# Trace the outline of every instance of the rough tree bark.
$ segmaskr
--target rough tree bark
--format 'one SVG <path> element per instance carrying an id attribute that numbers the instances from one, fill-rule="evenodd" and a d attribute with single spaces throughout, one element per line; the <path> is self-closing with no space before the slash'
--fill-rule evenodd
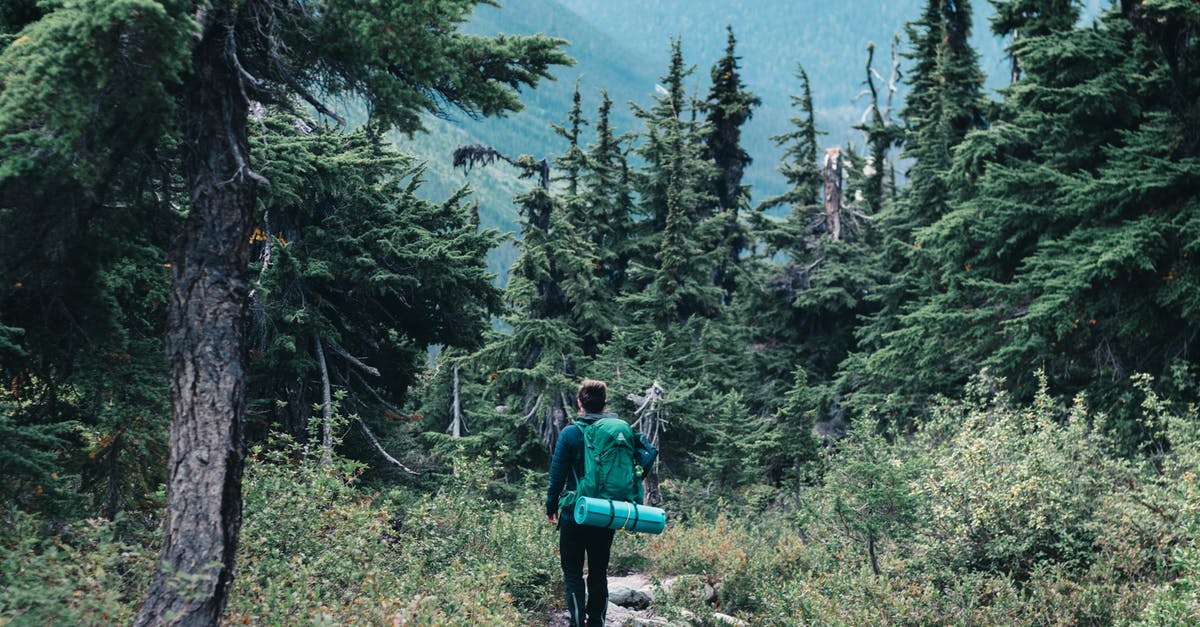
<path id="1" fill-rule="evenodd" d="M 248 295 L 247 262 L 257 176 L 247 168 L 246 122 L 249 104 L 241 90 L 233 60 L 227 50 L 236 16 L 227 8 L 211 8 L 204 16 L 192 58 L 192 75 L 185 84 L 185 167 L 190 193 L 190 208 L 185 228 L 173 246 L 167 344 L 173 404 L 164 537 L 160 559 L 136 625 L 216 625 L 227 603 L 242 515 L 244 380 L 243 311 Z"/>
<path id="2" fill-rule="evenodd" d="M 840 240 L 841 230 L 841 217 L 843 201 L 842 188 L 842 159 L 839 147 L 827 148 L 823 160 L 822 173 L 824 188 L 824 208 L 826 231 L 833 240 Z"/>

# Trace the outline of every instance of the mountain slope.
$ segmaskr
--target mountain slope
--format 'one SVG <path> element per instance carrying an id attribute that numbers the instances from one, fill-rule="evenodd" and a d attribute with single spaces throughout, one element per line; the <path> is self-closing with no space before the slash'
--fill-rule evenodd
<path id="1" fill-rule="evenodd" d="M 514 156 L 525 152 L 539 158 L 561 153 L 566 143 L 553 133 L 550 124 L 564 122 L 574 86 L 579 81 L 587 117 L 595 114 L 601 88 L 606 88 L 615 102 L 612 121 L 619 132 L 640 129 L 625 102 L 648 104 L 656 82 L 667 66 L 669 38 L 681 35 L 685 60 L 697 67 L 689 82 L 689 92 L 703 98 L 708 88 L 710 66 L 724 53 L 726 24 L 731 24 L 739 42 L 744 82 L 764 101 L 744 131 L 744 145 L 754 159 L 745 176 L 756 201 L 781 192 L 785 183 L 776 170 L 780 152 L 769 137 L 788 130 L 789 96 L 799 90 L 793 71 L 800 62 L 811 76 L 819 128 L 827 133 L 824 144 L 862 143 L 862 134 L 852 129 L 867 106 L 862 98 L 867 42 L 877 43 L 876 69 L 887 79 L 891 37 L 919 14 L 922 0 L 889 0 L 878 2 L 819 3 L 815 0 L 756 0 L 752 2 L 709 0 L 505 0 L 503 8 L 480 6 L 466 31 L 481 34 L 541 32 L 570 40 L 568 52 L 578 60 L 574 67 L 555 69 L 556 81 L 545 82 L 536 90 L 522 95 L 527 109 L 503 119 L 472 120 L 458 114 L 448 119 L 429 119 L 429 134 L 397 139 L 397 145 L 429 162 L 426 193 L 436 199 L 469 182 L 476 192 L 483 224 L 515 232 L 517 212 L 510 198 L 528 185 L 502 164 L 467 174 L 452 170 L 449 157 L 457 145 L 482 142 Z M 991 90 L 1006 85 L 1008 70 L 1002 42 L 990 35 L 987 25 L 991 4 L 977 0 L 973 42 L 979 50 Z M 511 246 L 493 255 L 492 268 L 503 276 L 513 256 Z M 1100 0 L 1086 0 L 1087 15 L 1096 15 Z M 900 93 L 893 104 L 894 111 L 901 107 Z"/>

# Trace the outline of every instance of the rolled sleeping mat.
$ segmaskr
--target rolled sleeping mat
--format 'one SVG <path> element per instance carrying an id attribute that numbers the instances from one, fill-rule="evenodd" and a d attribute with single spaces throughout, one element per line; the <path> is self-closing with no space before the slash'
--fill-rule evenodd
<path id="1" fill-rule="evenodd" d="M 574 521 L 579 524 L 653 534 L 661 534 L 665 526 L 665 511 L 660 508 L 607 499 L 584 497 L 579 497 L 576 502 L 574 513 Z"/>

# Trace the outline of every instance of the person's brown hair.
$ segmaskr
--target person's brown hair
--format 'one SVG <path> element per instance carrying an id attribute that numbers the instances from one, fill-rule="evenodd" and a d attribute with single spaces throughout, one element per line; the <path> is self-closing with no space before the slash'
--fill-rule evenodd
<path id="1" fill-rule="evenodd" d="M 577 393 L 577 397 L 585 412 L 590 413 L 599 413 L 603 411 L 606 405 L 607 385 L 602 381 L 586 379 L 580 383 Z"/>

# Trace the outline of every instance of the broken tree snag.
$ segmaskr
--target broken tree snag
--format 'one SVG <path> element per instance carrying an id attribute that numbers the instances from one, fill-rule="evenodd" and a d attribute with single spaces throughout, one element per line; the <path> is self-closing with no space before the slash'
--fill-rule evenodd
<path id="1" fill-rule="evenodd" d="M 459 371 L 459 366 L 456 362 L 453 366 L 453 398 L 451 410 L 452 421 L 447 431 L 455 438 L 461 438 L 465 430 L 464 420 L 461 408 Z"/>
<path id="2" fill-rule="evenodd" d="M 842 159 L 839 147 L 826 148 L 822 166 L 822 173 L 824 192 L 824 211 L 826 231 L 833 240 L 840 240 L 842 203 L 843 203 L 842 188 Z"/>
<path id="3" fill-rule="evenodd" d="M 322 445 L 321 464 L 329 464 L 332 460 L 333 441 L 332 436 L 332 399 L 330 377 L 322 342 L 319 333 L 313 330 L 314 349 L 322 380 Z"/>
<path id="4" fill-rule="evenodd" d="M 647 436 L 652 446 L 660 450 L 659 458 L 647 472 L 643 480 L 644 502 L 649 505 L 658 505 L 662 503 L 662 499 L 658 469 L 662 456 L 660 444 L 660 437 L 667 421 L 665 402 L 667 393 L 656 379 L 643 395 L 629 394 L 627 399 L 639 406 L 634 414 L 635 418 L 632 426 Z"/>

